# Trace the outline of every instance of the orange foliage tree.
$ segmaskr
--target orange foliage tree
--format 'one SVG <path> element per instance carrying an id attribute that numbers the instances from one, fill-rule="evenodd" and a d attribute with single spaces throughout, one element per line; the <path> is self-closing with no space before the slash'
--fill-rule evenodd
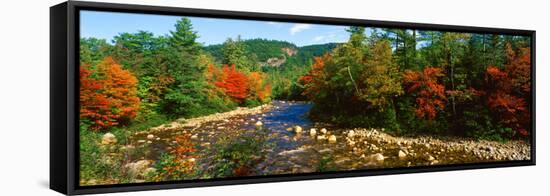
<path id="1" fill-rule="evenodd" d="M 92 127 L 96 129 L 102 129 L 121 124 L 125 124 L 135 117 L 139 108 L 140 101 L 137 95 L 137 78 L 130 72 L 125 70 L 110 57 L 106 57 L 103 61 L 98 64 L 95 68 L 96 77 L 92 78 L 89 70 L 85 69 L 89 66 L 81 66 L 80 81 L 80 99 L 81 109 L 80 114 L 81 118 L 85 118 L 91 120 L 94 124 Z"/>
<path id="2" fill-rule="evenodd" d="M 304 92 L 303 90 L 302 95 L 307 96 L 312 101 L 315 97 L 321 90 L 326 81 L 326 74 L 324 70 L 325 65 L 325 61 L 326 62 L 330 60 L 330 55 L 326 54 L 324 56 L 320 57 L 315 57 L 315 61 L 311 66 L 311 70 L 305 75 L 299 78 L 300 79 L 298 80 L 303 82 L 305 87 Z"/>
<path id="3" fill-rule="evenodd" d="M 91 73 L 89 69 L 89 65 L 80 65 L 80 71 L 79 75 L 80 79 L 80 97 L 79 95 L 80 103 L 80 118 L 90 120 L 93 124 L 92 128 L 95 129 L 109 127 L 115 125 L 116 122 L 112 121 L 112 117 L 114 116 L 111 112 L 109 105 L 109 101 L 104 94 L 100 93 L 103 87 L 102 83 L 95 79 L 91 78 Z"/>
<path id="4" fill-rule="evenodd" d="M 405 71 L 403 76 L 404 84 L 407 92 L 415 95 L 416 99 L 417 107 L 415 111 L 416 115 L 420 118 L 426 118 L 432 121 L 436 116 L 438 108 L 440 110 L 444 109 L 446 100 L 445 89 L 444 85 L 439 83 L 438 79 L 443 76 L 441 68 L 426 67 L 422 72 L 418 72 L 407 70 Z"/>
<path id="5" fill-rule="evenodd" d="M 530 115 L 529 106 L 526 100 L 530 98 L 530 89 L 531 83 L 530 78 L 531 72 L 530 68 L 531 64 L 531 56 L 529 48 L 520 49 L 519 54 L 512 50 L 511 46 L 507 43 L 506 50 L 507 62 L 504 66 L 504 70 L 494 66 L 488 66 L 486 70 L 486 81 L 488 85 L 487 99 L 487 103 L 490 109 L 496 113 L 501 123 L 515 130 L 522 135 L 525 136 L 529 135 L 529 129 Z"/>
<path id="6" fill-rule="evenodd" d="M 222 74 L 219 75 L 216 82 L 213 83 L 218 87 L 224 90 L 225 94 L 233 99 L 239 103 L 243 103 L 247 97 L 248 93 L 248 79 L 246 75 L 242 73 L 237 70 L 235 65 L 224 65 L 222 69 Z"/>
<path id="7" fill-rule="evenodd" d="M 266 81 L 265 80 L 265 76 L 263 73 L 259 72 L 251 72 L 248 77 L 248 84 L 249 82 L 248 91 L 249 96 L 248 94 L 249 99 L 260 100 L 258 101 L 263 102 L 267 101 L 271 94 L 271 84 Z"/>

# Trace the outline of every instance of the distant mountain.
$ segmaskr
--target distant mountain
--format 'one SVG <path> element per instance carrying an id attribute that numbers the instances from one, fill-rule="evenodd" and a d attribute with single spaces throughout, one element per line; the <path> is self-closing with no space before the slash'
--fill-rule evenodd
<path id="1" fill-rule="evenodd" d="M 326 53 L 332 51 L 339 44 L 337 43 L 327 43 L 325 44 L 321 44 L 311 45 L 299 47 L 297 53 L 293 56 L 289 58 L 287 62 L 288 64 L 305 65 L 307 66 L 312 64 L 313 60 L 314 57 L 321 56 Z"/>
<path id="2" fill-rule="evenodd" d="M 270 58 L 275 57 L 279 57 L 286 53 L 280 49 L 285 48 L 293 49 L 298 48 L 294 44 L 284 41 L 273 40 L 261 39 L 250 39 L 248 40 L 243 40 L 240 42 L 244 45 L 246 53 L 249 57 L 254 56 L 259 61 L 265 62 Z M 208 52 L 218 60 L 221 60 L 223 57 L 223 51 L 222 53 L 223 44 L 215 44 L 217 45 L 212 45 L 204 47 L 204 50 Z"/>
<path id="3" fill-rule="evenodd" d="M 315 56 L 320 56 L 336 47 L 337 43 L 332 43 L 313 45 L 298 47 L 294 44 L 285 41 L 262 39 L 251 39 L 247 40 L 242 40 L 247 56 L 256 60 L 263 66 L 277 67 L 282 65 L 291 63 L 294 65 L 309 65 Z M 204 50 L 209 53 L 220 63 L 223 58 L 223 51 L 222 53 L 223 44 L 217 44 L 204 47 Z"/>

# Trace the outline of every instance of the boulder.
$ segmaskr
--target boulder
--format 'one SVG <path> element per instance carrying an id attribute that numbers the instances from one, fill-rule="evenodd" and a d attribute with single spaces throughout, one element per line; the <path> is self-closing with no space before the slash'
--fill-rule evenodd
<path id="1" fill-rule="evenodd" d="M 142 176 L 146 175 L 145 174 L 145 171 L 151 166 L 152 162 L 153 161 L 147 160 L 139 160 L 139 161 L 126 164 L 124 167 L 129 175 L 133 177 Z"/>
<path id="2" fill-rule="evenodd" d="M 153 134 L 149 134 L 148 136 L 147 134 L 147 139 L 152 140 L 155 138 Z"/>
<path id="3" fill-rule="evenodd" d="M 146 169 L 145 169 L 143 173 L 144 177 L 145 176 L 153 175 L 156 171 L 156 168 L 150 167 Z"/>
<path id="4" fill-rule="evenodd" d="M 319 131 L 323 134 L 326 134 L 327 133 L 327 129 L 325 128 L 323 128 Z"/>
<path id="5" fill-rule="evenodd" d="M 324 140 L 327 138 L 323 135 L 318 135 L 317 138 L 317 140 Z"/>
<path id="6" fill-rule="evenodd" d="M 198 139 L 198 135 L 196 134 L 193 135 L 189 138 L 194 139 Z"/>
<path id="7" fill-rule="evenodd" d="M 117 139 L 115 135 L 111 133 L 107 133 L 103 135 L 102 139 L 101 144 L 106 145 L 115 144 L 117 143 Z"/>

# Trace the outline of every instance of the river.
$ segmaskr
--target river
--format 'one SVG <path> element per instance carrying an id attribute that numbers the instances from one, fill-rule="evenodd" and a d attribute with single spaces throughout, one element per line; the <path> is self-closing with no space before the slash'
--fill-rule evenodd
<path id="1" fill-rule="evenodd" d="M 518 151 L 507 152 L 517 144 L 500 144 L 493 142 L 481 142 L 459 139 L 434 138 L 430 137 L 406 138 L 395 137 L 374 129 L 341 129 L 325 124 L 313 122 L 306 117 L 312 105 L 306 102 L 273 101 L 271 108 L 260 113 L 252 114 L 236 115 L 220 120 L 210 121 L 189 127 L 184 127 L 167 131 L 153 132 L 155 139 L 147 138 L 151 133 L 147 132 L 137 134 L 130 139 L 131 144 L 146 146 L 148 151 L 138 156 L 127 157 L 132 160 L 143 159 L 158 160 L 160 155 L 175 148 L 174 138 L 179 135 L 186 134 L 193 135 L 193 142 L 196 146 L 199 159 L 197 169 L 206 171 L 210 170 L 218 152 L 214 150 L 216 146 L 229 140 L 238 142 L 247 138 L 251 138 L 262 142 L 262 147 L 248 164 L 249 170 L 245 175 L 258 175 L 317 172 L 322 171 L 334 171 L 379 168 L 389 168 L 444 164 L 455 164 L 472 163 L 516 159 L 525 159 L 529 149 L 522 144 Z M 294 132 L 296 125 L 303 130 L 299 133 Z M 336 141 L 328 141 L 327 137 L 335 136 Z M 316 129 L 315 134 L 310 134 L 311 128 Z M 320 133 L 323 128 L 328 129 L 327 133 Z M 262 122 L 263 126 L 256 126 L 258 122 Z"/>

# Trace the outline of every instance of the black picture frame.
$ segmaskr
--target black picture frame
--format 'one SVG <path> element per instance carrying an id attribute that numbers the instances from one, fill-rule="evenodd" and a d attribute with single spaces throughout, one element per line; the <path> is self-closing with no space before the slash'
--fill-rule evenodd
<path id="1" fill-rule="evenodd" d="M 536 32 L 532 30 L 493 28 L 416 23 L 325 17 L 260 13 L 183 8 L 120 4 L 73 1 L 69 1 L 50 7 L 50 188 L 66 195 L 165 189 L 210 186 L 304 180 L 397 174 L 491 168 L 536 165 L 536 137 L 535 133 L 536 105 L 535 87 L 536 43 L 535 38 Z M 89 186 L 83 187 L 79 186 L 79 151 L 78 104 L 77 99 L 79 91 L 78 77 L 79 39 L 79 10 L 111 11 L 116 12 L 151 14 L 192 16 L 269 21 L 292 22 L 340 25 L 356 25 L 426 30 L 424 29 L 456 32 L 487 33 L 528 36 L 531 38 L 532 100 L 531 109 L 532 113 L 531 160 L 452 165 L 429 166 L 406 168 L 395 168 L 364 170 L 266 176 L 183 181 L 177 182 L 143 183 Z"/>

